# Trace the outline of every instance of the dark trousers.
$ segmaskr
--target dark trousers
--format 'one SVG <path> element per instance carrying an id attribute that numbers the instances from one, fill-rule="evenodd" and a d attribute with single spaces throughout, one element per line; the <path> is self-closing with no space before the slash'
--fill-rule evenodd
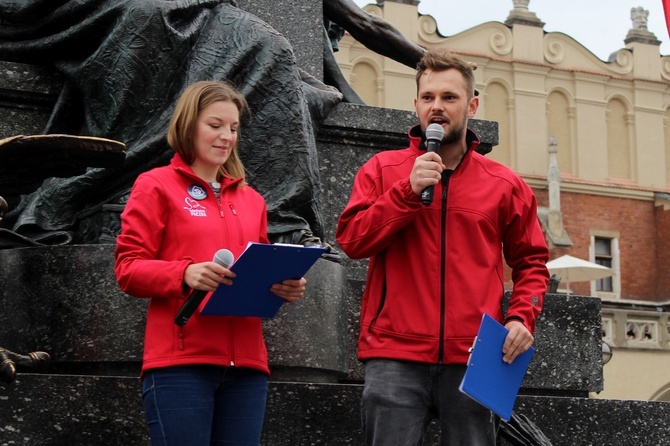
<path id="1" fill-rule="evenodd" d="M 426 427 L 432 419 L 437 418 L 441 429 L 441 446 L 495 446 L 499 418 L 489 410 L 458 390 L 466 369 L 466 365 L 437 365 L 382 359 L 366 360 L 365 369 L 365 382 L 362 400 L 362 422 L 366 446 L 422 446 Z"/>

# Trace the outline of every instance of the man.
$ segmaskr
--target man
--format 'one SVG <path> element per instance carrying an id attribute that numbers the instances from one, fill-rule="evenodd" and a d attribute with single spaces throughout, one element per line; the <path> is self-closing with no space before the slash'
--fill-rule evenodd
<path id="1" fill-rule="evenodd" d="M 458 391 L 471 348 L 484 312 L 501 321 L 509 331 L 503 347 L 504 361 L 510 363 L 532 345 L 536 318 L 540 312 L 549 277 L 545 265 L 549 254 L 536 214 L 536 200 L 530 188 L 508 168 L 475 152 L 479 138 L 467 128 L 467 120 L 475 115 L 480 101 L 475 95 L 473 67 L 460 57 L 443 50 L 428 50 L 418 65 L 415 107 L 420 124 L 409 130 L 409 148 L 378 153 L 361 168 L 355 180 L 351 197 L 339 220 L 335 239 L 351 259 L 371 258 L 362 305 L 358 358 L 365 363 L 365 383 L 362 401 L 363 428 L 366 445 L 421 445 L 425 427 L 432 417 L 438 417 L 443 445 L 494 445 L 499 420 L 489 410 Z M 446 130 L 438 153 L 426 151 L 424 131 L 431 123 L 438 123 Z M 502 309 L 504 290 L 503 257 L 512 270 L 514 285 L 506 315 Z M 434 201 L 426 207 L 419 196 L 427 186 L 434 186 Z"/>

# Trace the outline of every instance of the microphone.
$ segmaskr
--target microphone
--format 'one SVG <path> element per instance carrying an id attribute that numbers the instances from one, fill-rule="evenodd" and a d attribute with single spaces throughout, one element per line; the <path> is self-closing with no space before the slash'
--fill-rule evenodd
<path id="1" fill-rule="evenodd" d="M 428 126 L 425 132 L 427 144 L 427 152 L 432 152 L 437 153 L 444 135 L 444 128 L 440 124 L 434 123 Z M 433 198 L 434 187 L 433 185 L 425 187 L 421 194 L 422 203 L 426 206 L 432 204 Z"/>
<path id="2" fill-rule="evenodd" d="M 181 326 L 185 324 L 195 311 L 209 291 L 198 290 L 194 290 L 184 303 L 175 317 L 175 323 Z M 231 266 L 234 261 L 234 257 L 231 251 L 227 249 L 220 249 L 215 254 L 213 260 L 216 263 L 227 268 Z"/>

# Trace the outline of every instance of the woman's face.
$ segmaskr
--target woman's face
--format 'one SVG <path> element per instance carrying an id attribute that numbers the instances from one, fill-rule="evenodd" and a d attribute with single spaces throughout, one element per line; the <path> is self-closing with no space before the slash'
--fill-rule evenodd
<path id="1" fill-rule="evenodd" d="M 193 171 L 202 170 L 207 172 L 216 171 L 227 160 L 236 144 L 238 139 L 239 113 L 238 109 L 232 101 L 217 101 L 202 109 L 197 119 L 194 138 L 195 154 L 195 159 L 192 165 Z"/>

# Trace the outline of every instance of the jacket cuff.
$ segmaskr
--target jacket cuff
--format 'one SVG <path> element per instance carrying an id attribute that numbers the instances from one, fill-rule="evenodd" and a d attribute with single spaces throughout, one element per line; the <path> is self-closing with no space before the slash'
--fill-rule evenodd
<path id="1" fill-rule="evenodd" d="M 508 322 L 513 321 L 518 321 L 525 325 L 526 325 L 524 320 L 520 316 L 516 316 L 512 315 L 513 316 L 506 317 L 503 322 L 503 325 L 506 325 Z"/>
<path id="2" fill-rule="evenodd" d="M 400 181 L 400 186 L 403 196 L 408 200 L 412 202 L 420 202 L 421 198 L 419 195 L 415 194 L 412 188 L 410 183 L 409 178 Z"/>

